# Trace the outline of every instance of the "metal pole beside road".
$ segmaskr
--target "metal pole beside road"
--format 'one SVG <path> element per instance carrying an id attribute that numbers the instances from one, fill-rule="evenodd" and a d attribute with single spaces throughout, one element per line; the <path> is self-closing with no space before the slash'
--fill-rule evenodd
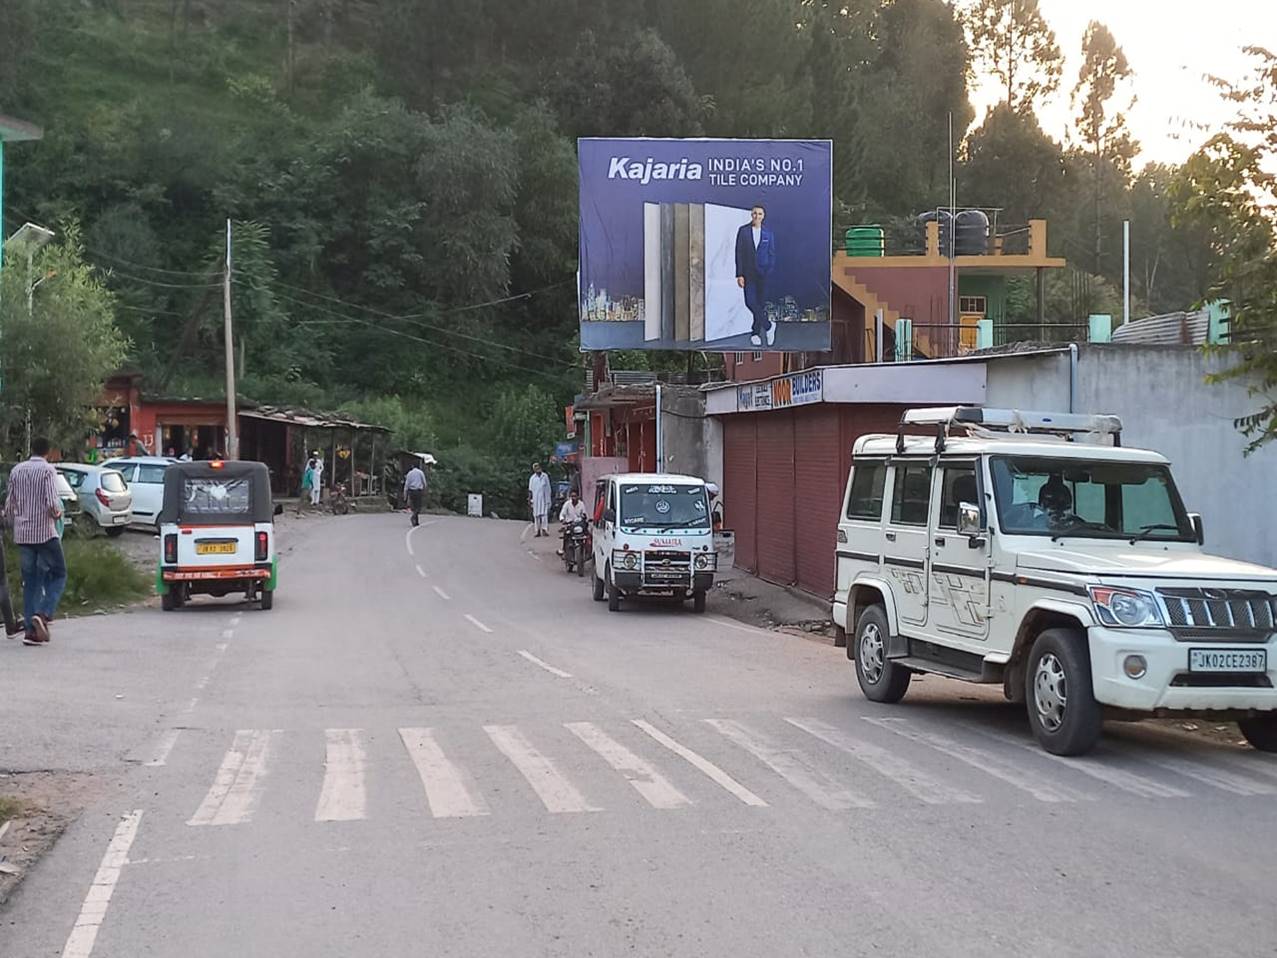
<path id="1" fill-rule="evenodd" d="M 227 424 L 227 444 L 226 459 L 236 461 L 239 457 L 239 445 L 236 398 L 234 344 L 233 339 L 231 294 L 232 262 L 232 236 L 231 219 L 226 220 L 226 249 L 224 279 L 224 324 Z"/>

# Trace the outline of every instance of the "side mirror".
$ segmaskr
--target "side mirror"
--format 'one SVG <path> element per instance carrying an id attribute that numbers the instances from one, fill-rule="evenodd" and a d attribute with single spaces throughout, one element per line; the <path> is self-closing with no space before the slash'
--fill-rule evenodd
<path id="1" fill-rule="evenodd" d="M 971 537 L 979 536 L 982 532 L 980 510 L 978 506 L 971 503 L 961 502 L 958 509 L 958 531 L 960 535 Z"/>
<path id="2" fill-rule="evenodd" d="M 282 504 L 275 503 L 273 510 L 273 515 L 276 516 L 282 515 L 284 510 Z"/>
<path id="3" fill-rule="evenodd" d="M 616 514 L 615 510 L 610 508 L 604 510 L 603 519 L 605 523 L 616 523 Z"/>
<path id="4" fill-rule="evenodd" d="M 1204 545 L 1205 541 L 1204 523 L 1201 514 L 1191 513 L 1189 517 L 1197 542 L 1199 546 Z"/>

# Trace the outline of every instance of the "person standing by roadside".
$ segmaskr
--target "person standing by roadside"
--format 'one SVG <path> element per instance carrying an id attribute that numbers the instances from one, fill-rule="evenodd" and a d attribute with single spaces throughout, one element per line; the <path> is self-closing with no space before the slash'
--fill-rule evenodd
<path id="1" fill-rule="evenodd" d="M 14 468 L 10 475 L 4 515 L 19 549 L 24 601 L 25 645 L 43 645 L 50 641 L 49 623 L 53 618 L 66 583 L 67 571 L 56 524 L 63 514 L 57 490 L 55 469 L 46 459 L 51 447 L 47 439 L 37 438 L 32 443 L 32 457 Z"/>
<path id="2" fill-rule="evenodd" d="M 542 470 L 541 463 L 534 463 L 533 472 L 528 481 L 528 499 L 532 514 L 536 537 L 548 536 L 548 517 L 551 505 L 551 485 L 549 477 Z"/>
<path id="3" fill-rule="evenodd" d="M 313 455 L 312 464 L 312 483 L 310 492 L 311 506 L 319 506 L 321 502 L 322 492 L 322 480 L 324 469 L 324 463 L 322 455 L 317 449 Z"/>
<path id="4" fill-rule="evenodd" d="M 415 462 L 405 477 L 403 489 L 411 511 L 411 526 L 419 526 L 419 517 L 422 507 L 424 496 L 428 486 L 427 478 L 419 462 Z"/>
<path id="5" fill-rule="evenodd" d="M 310 498 L 314 480 L 314 460 L 310 459 L 307 463 L 301 478 L 297 512 L 299 516 Z"/>

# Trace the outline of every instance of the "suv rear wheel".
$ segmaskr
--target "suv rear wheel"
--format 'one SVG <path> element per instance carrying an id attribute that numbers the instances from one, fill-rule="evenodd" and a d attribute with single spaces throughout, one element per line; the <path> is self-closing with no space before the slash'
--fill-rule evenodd
<path id="1" fill-rule="evenodd" d="M 1255 749 L 1266 752 L 1277 752 L 1277 713 L 1270 712 L 1262 715 L 1240 720 L 1238 724 L 1243 735 L 1246 739 Z"/>
<path id="2" fill-rule="evenodd" d="M 855 668 L 858 681 L 865 697 L 872 701 L 891 704 L 901 701 L 912 679 L 912 671 L 886 658 L 886 649 L 889 627 L 885 611 L 881 606 L 873 605 L 863 611 L 857 624 L 855 643 Z"/>
<path id="3" fill-rule="evenodd" d="M 1083 754 L 1091 750 L 1101 736 L 1103 720 L 1101 707 L 1094 698 L 1089 657 L 1084 635 L 1076 630 L 1058 628 L 1043 631 L 1033 643 L 1026 672 L 1026 705 L 1031 726 L 1038 743 L 1049 753 L 1066 756 Z"/>

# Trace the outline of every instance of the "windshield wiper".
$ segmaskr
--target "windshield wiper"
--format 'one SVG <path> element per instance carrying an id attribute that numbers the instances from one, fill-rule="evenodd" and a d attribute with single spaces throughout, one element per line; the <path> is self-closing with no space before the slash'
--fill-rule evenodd
<path id="1" fill-rule="evenodd" d="M 1090 529 L 1112 533 L 1116 533 L 1117 531 L 1102 523 L 1092 522 L 1084 520 L 1076 520 L 1067 527 L 1054 531 L 1051 537 L 1051 542 L 1056 542 L 1076 531 L 1081 530 Z"/>
<path id="2" fill-rule="evenodd" d="M 1180 532 L 1179 526 L 1167 524 L 1151 524 L 1142 526 L 1139 532 L 1130 538 L 1130 544 L 1134 544 L 1138 542 L 1151 538 L 1150 533 L 1161 530 L 1168 531 Z"/>

